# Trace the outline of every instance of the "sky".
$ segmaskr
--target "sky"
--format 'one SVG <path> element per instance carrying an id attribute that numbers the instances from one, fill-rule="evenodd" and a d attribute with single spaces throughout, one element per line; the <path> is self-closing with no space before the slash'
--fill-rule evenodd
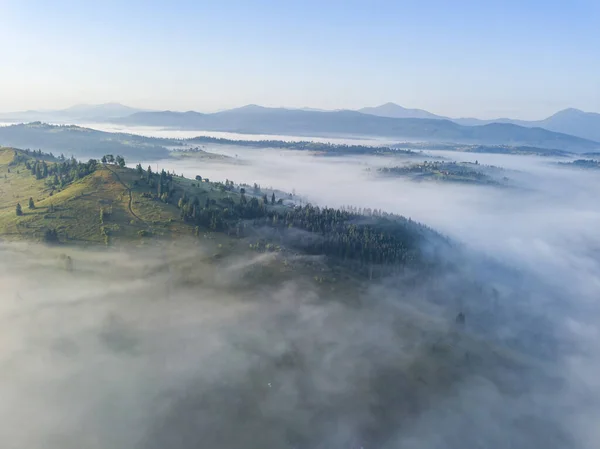
<path id="1" fill-rule="evenodd" d="M 0 112 L 33 109 L 59 109 L 81 103 L 118 102 L 147 109 L 214 111 L 253 103 L 270 106 L 352 109 L 389 102 L 454 117 L 541 119 L 567 106 L 600 113 L 600 3 L 596 0 L 477 0 L 354 0 L 252 1 L 230 0 L 206 1 L 107 0 L 100 2 L 57 0 L 0 0 Z"/>

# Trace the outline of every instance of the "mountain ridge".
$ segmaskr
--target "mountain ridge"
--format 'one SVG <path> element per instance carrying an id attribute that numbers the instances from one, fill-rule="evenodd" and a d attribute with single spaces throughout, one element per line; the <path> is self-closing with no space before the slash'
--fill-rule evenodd
<path id="1" fill-rule="evenodd" d="M 30 121 L 52 121 L 63 122 L 87 120 L 98 121 L 106 120 L 133 114 L 137 112 L 148 112 L 149 110 L 129 106 L 116 102 L 109 102 L 98 104 L 77 104 L 63 109 L 47 110 L 30 110 L 4 113 L 0 113 L 0 119 L 17 121 L 21 120 Z"/>
<path id="2" fill-rule="evenodd" d="M 525 127 L 509 123 L 487 123 L 481 126 L 465 126 L 448 119 L 414 118 L 397 118 L 383 117 L 349 110 L 335 111 L 313 111 L 258 107 L 249 104 L 249 108 L 236 109 L 210 114 L 173 112 L 169 111 L 157 112 L 140 112 L 112 121 L 121 125 L 150 126 L 166 126 L 183 129 L 257 134 L 320 135 L 366 135 L 420 141 L 467 143 L 524 145 L 577 152 L 594 151 L 600 148 L 600 143 L 570 135 L 551 131 L 538 127 Z"/>
<path id="3" fill-rule="evenodd" d="M 133 125 L 138 119 L 144 121 L 146 125 L 176 127 L 181 127 L 182 113 L 186 118 L 184 122 L 192 121 L 191 116 L 200 121 L 200 117 L 235 117 L 243 114 L 248 120 L 251 115 L 260 115 L 264 119 L 277 111 L 281 114 L 291 118 L 290 112 L 325 114 L 340 113 L 357 113 L 374 117 L 400 119 L 420 119 L 449 121 L 462 126 L 481 126 L 495 123 L 516 125 L 528 128 L 541 128 L 548 131 L 569 135 L 600 143 L 600 114 L 572 108 L 563 109 L 544 119 L 538 120 L 521 120 L 508 118 L 482 119 L 465 117 L 455 118 L 438 115 L 422 109 L 404 107 L 392 102 L 372 107 L 366 107 L 356 110 L 343 109 L 333 110 L 325 110 L 305 107 L 301 108 L 267 107 L 256 104 L 250 104 L 236 108 L 224 110 L 208 114 L 191 110 L 184 112 L 168 110 L 146 110 L 128 106 L 115 102 L 99 104 L 80 104 L 58 110 L 32 110 L 0 114 L 0 119 L 17 122 L 39 121 L 60 123 L 103 122 L 128 122 Z M 225 131 L 256 132 L 238 121 L 233 128 L 220 125 L 219 130 Z M 138 113 L 154 113 L 154 116 L 146 115 L 142 120 Z M 429 138 L 425 135 L 418 138 Z"/>
<path id="4" fill-rule="evenodd" d="M 492 119 L 481 119 L 469 117 L 465 118 L 454 118 L 437 115 L 421 109 L 408 109 L 393 103 L 386 103 L 379 106 L 359 109 L 359 111 L 372 115 L 399 118 L 402 114 L 407 118 L 420 118 L 427 115 L 431 118 L 446 119 L 465 126 L 476 126 L 494 123 L 507 123 L 530 128 L 537 127 L 594 141 L 600 141 L 600 113 L 587 112 L 574 108 L 568 108 L 561 110 L 546 118 L 539 120 L 525 120 L 513 119 L 505 117 Z"/>

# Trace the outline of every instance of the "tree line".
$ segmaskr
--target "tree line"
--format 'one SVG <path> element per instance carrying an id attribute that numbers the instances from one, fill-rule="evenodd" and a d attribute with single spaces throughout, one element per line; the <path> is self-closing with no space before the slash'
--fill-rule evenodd
<path id="1" fill-rule="evenodd" d="M 259 239 L 258 249 L 264 250 L 274 247 L 267 242 L 278 242 L 289 248 L 296 249 L 311 255 L 324 255 L 353 263 L 360 267 L 387 266 L 401 266 L 419 260 L 421 244 L 428 238 L 439 235 L 429 228 L 404 217 L 386 213 L 376 209 L 336 208 L 320 207 L 309 204 L 302 206 L 283 206 L 281 198 L 276 198 L 275 194 L 258 196 L 248 195 L 244 187 L 236 188 L 233 182 L 228 180 L 222 187 L 239 195 L 227 197 L 219 201 L 208 196 L 202 202 L 197 195 L 182 188 L 173 180 L 173 176 L 163 171 L 154 174 L 149 166 L 145 171 L 138 163 L 137 170 L 141 177 L 156 190 L 155 198 L 176 205 L 180 210 L 181 218 L 198 229 L 203 228 L 240 237 L 255 237 Z"/>
<path id="2" fill-rule="evenodd" d="M 413 154 L 418 154 L 416 151 L 379 146 L 338 144 L 323 142 L 300 141 L 262 140 L 257 141 L 229 139 L 204 136 L 199 136 L 186 140 L 192 143 L 230 145 L 259 148 L 281 148 L 302 151 L 312 151 L 335 155 L 336 154 L 388 154 L 392 153 Z M 187 151 L 195 151 L 193 149 Z M 200 149 L 194 149 L 200 151 Z"/>

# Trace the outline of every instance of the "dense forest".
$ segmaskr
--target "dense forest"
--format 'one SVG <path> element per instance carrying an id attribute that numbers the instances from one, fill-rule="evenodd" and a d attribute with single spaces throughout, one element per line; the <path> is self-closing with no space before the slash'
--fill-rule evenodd
<path id="1" fill-rule="evenodd" d="M 255 249 L 262 251 L 276 250 L 279 245 L 313 255 L 323 255 L 348 262 L 358 267 L 367 267 L 372 277 L 374 267 L 399 267 L 409 263 L 424 262 L 420 257 L 422 244 L 426 240 L 446 241 L 431 229 L 404 217 L 386 213 L 379 210 L 350 208 L 338 209 L 308 205 L 283 205 L 282 198 L 276 198 L 273 192 L 270 197 L 254 188 L 252 196 L 244 187 L 237 186 L 231 181 L 211 184 L 222 191 L 236 193 L 220 201 L 208 198 L 202 203 L 196 195 L 180 186 L 173 176 L 163 170 L 160 174 L 152 172 L 150 166 L 146 171 L 138 164 L 137 169 L 140 176 L 155 192 L 155 199 L 174 204 L 180 209 L 183 220 L 196 226 L 197 232 L 202 228 L 225 233 L 239 237 L 256 237 Z M 199 175 L 196 180 L 203 181 Z"/>
<path id="2" fill-rule="evenodd" d="M 587 169 L 600 169 L 600 161 L 591 159 L 579 159 L 569 162 L 562 162 L 558 163 L 559 165 L 572 167 L 576 168 Z"/>
<path id="3" fill-rule="evenodd" d="M 390 155 L 394 154 L 411 155 L 420 155 L 419 152 L 382 146 L 354 145 L 326 143 L 321 142 L 303 141 L 260 140 L 258 141 L 228 139 L 203 136 L 199 136 L 185 141 L 197 144 L 210 144 L 229 145 L 258 148 L 278 148 L 302 151 L 310 151 L 332 155 Z"/>

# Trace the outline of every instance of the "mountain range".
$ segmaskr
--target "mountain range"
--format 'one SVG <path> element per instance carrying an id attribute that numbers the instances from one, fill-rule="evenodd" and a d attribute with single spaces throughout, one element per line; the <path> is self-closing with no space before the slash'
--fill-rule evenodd
<path id="1" fill-rule="evenodd" d="M 0 114 L 0 119 L 18 121 L 29 121 L 38 120 L 58 123 L 105 122 L 134 126 L 142 125 L 186 129 L 261 134 L 283 134 L 304 136 L 327 135 L 381 136 L 400 140 L 502 145 L 523 145 L 577 152 L 600 151 L 600 114 L 584 112 L 576 109 L 566 109 L 540 121 L 527 121 L 504 118 L 493 120 L 484 120 L 472 118 L 451 118 L 437 115 L 421 109 L 408 109 L 393 103 L 353 111 L 347 110 L 326 111 L 308 108 L 297 109 L 264 107 L 253 105 L 212 113 L 161 111 L 149 111 L 122 105 L 117 102 L 98 105 L 79 105 L 56 111 L 30 111 L 8 114 Z"/>
<path id="2" fill-rule="evenodd" d="M 216 113 L 205 114 L 192 111 L 184 112 L 163 111 L 139 112 L 126 117 L 114 119 L 113 122 L 125 125 L 163 126 L 176 128 L 258 134 L 281 134 L 305 136 L 324 135 L 333 135 L 378 136 L 411 141 L 449 142 L 469 144 L 522 145 L 579 152 L 595 151 L 600 148 L 600 143 L 567 134 L 554 132 L 538 127 L 526 127 L 510 123 L 492 123 L 475 126 L 460 125 L 449 119 L 415 118 L 392 118 L 348 110 L 338 111 L 318 111 L 296 110 L 281 108 L 268 108 L 255 105 L 247 106 Z"/>
<path id="3" fill-rule="evenodd" d="M 530 128 L 537 127 L 556 132 L 568 134 L 590 140 L 600 141 L 600 113 L 586 112 L 572 108 L 562 110 L 544 119 L 531 121 L 503 118 L 485 120 L 474 118 L 452 118 L 431 113 L 421 109 L 408 109 L 394 103 L 387 103 L 379 106 L 363 108 L 357 111 L 364 113 L 383 117 L 400 118 L 423 118 L 449 120 L 461 125 L 470 126 L 484 125 L 494 123 L 506 123 Z"/>
<path id="4" fill-rule="evenodd" d="M 110 103 L 98 104 L 79 104 L 65 109 L 55 110 L 31 110 L 0 114 L 0 120 L 13 121 L 45 121 L 63 123 L 67 123 L 87 121 L 104 121 L 133 114 L 133 113 L 145 111 L 142 109 L 131 107 L 114 102 Z"/>

